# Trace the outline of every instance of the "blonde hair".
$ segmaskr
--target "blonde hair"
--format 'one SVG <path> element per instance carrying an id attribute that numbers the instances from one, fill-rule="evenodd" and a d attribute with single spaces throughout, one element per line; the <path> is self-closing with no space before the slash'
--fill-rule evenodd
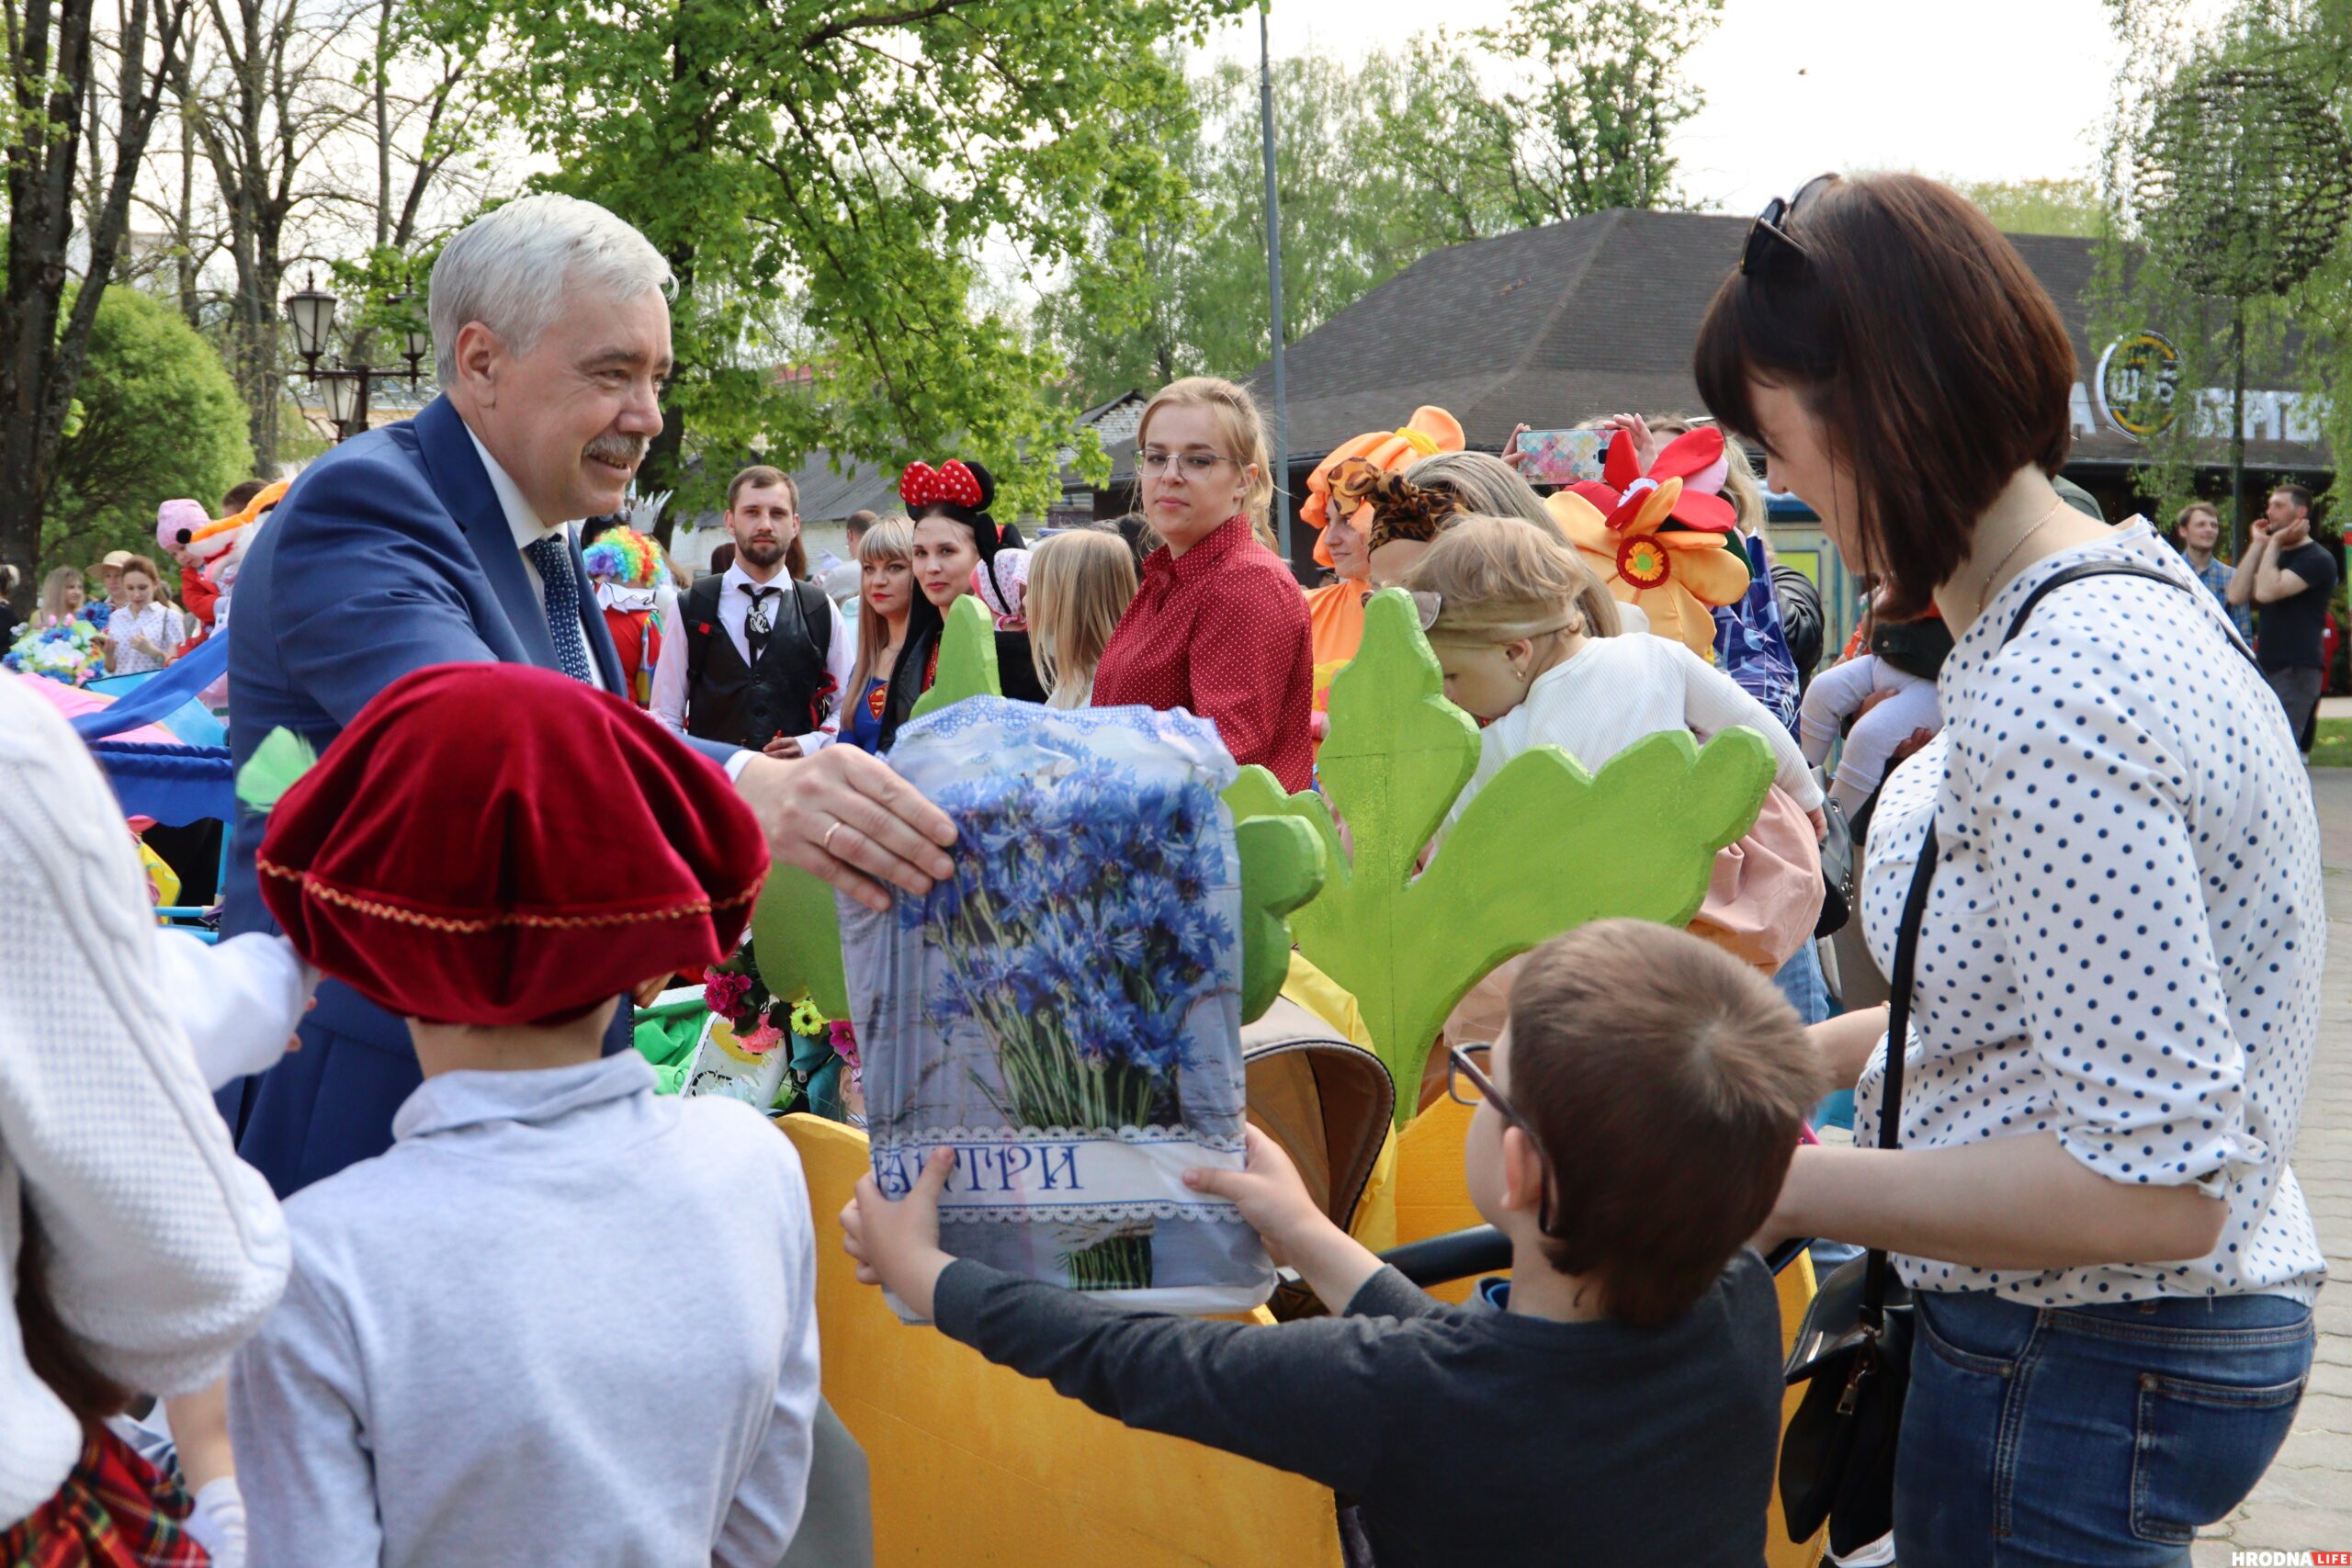
<path id="1" fill-rule="evenodd" d="M 1181 378 L 1159 390 L 1148 403 L 1137 424 L 1134 446 L 1139 460 L 1153 417 L 1164 407 L 1194 407 L 1207 410 L 1225 442 L 1233 449 L 1227 455 L 1254 473 L 1245 495 L 1244 507 L 1258 540 L 1271 549 L 1277 547 L 1267 513 L 1275 489 L 1263 419 L 1250 394 L 1239 385 L 1219 378 L 1198 376 Z"/>
<path id="2" fill-rule="evenodd" d="M 1462 502 L 1465 513 L 1496 516 L 1516 516 L 1539 526 L 1565 543 L 1565 536 L 1535 491 L 1517 470 L 1492 455 L 1467 451 L 1435 455 L 1419 460 L 1405 471 L 1406 479 L 1416 485 L 1446 492 Z"/>
<path id="3" fill-rule="evenodd" d="M 1576 549 L 1517 516 L 1477 515 L 1463 518 L 1441 534 L 1407 574 L 1401 585 L 1417 594 L 1437 594 L 1438 613 L 1429 635 L 1466 640 L 1506 641 L 1559 632 L 1613 637 L 1617 630 L 1614 603 Z M 1596 622 L 1599 616 L 1606 616 L 1606 631 Z"/>
<path id="4" fill-rule="evenodd" d="M 869 679 L 879 671 L 881 657 L 888 640 L 888 624 L 865 600 L 863 586 L 863 568 L 897 561 L 910 562 L 912 525 L 902 516 L 890 516 L 874 525 L 860 539 L 854 556 L 860 567 L 857 654 L 848 689 L 841 694 L 843 705 L 858 701 Z"/>
<path id="5" fill-rule="evenodd" d="M 43 581 L 40 596 L 39 610 L 43 616 L 61 621 L 68 618 L 71 613 L 65 606 L 65 597 L 69 592 L 85 587 L 83 576 L 75 568 L 61 565 L 49 572 Z"/>
<path id="6" fill-rule="evenodd" d="M 1139 587 L 1132 550 L 1117 533 L 1085 529 L 1056 534 L 1043 541 L 1032 553 L 1027 599 L 1033 658 L 1047 693 L 1090 682 L 1115 628 Z"/>
<path id="7" fill-rule="evenodd" d="M 1469 513 L 1518 519 L 1529 523 L 1573 554 L 1573 548 L 1555 518 L 1521 473 L 1497 457 L 1483 453 L 1464 452 L 1435 455 L 1416 464 L 1406 473 L 1409 482 L 1456 496 Z M 1589 637 L 1615 637 L 1622 633 L 1622 621 L 1608 588 L 1588 570 L 1592 584 L 1577 604 Z"/>

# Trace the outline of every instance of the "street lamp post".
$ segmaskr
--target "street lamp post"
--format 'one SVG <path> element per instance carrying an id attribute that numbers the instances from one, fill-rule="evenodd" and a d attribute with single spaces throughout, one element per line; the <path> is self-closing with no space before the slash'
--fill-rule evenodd
<path id="1" fill-rule="evenodd" d="M 429 332 L 414 325 L 401 329 L 401 354 L 406 368 L 345 362 L 339 367 L 321 368 L 320 361 L 327 353 L 339 301 L 333 294 L 317 288 L 313 275 L 306 274 L 304 288 L 284 300 L 287 317 L 294 334 L 296 352 L 304 363 L 303 376 L 317 388 L 338 442 L 368 426 L 371 387 L 376 380 L 403 376 L 413 390 L 421 378 L 421 362 L 432 352 Z M 397 308 L 410 306 L 417 297 L 404 293 L 391 296 L 387 302 Z"/>

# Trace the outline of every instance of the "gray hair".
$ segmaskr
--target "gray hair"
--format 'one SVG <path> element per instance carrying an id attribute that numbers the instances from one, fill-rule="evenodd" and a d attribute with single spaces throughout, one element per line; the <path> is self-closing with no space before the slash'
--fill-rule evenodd
<path id="1" fill-rule="evenodd" d="M 628 299 L 648 289 L 667 290 L 674 281 L 667 261 L 635 228 L 600 205 L 560 194 L 546 193 L 519 198 L 474 221 L 447 242 L 434 267 L 429 287 L 429 321 L 435 343 L 436 377 L 445 389 L 457 381 L 457 340 L 470 321 L 485 323 L 514 355 L 526 355 L 576 292 L 609 299 Z"/>

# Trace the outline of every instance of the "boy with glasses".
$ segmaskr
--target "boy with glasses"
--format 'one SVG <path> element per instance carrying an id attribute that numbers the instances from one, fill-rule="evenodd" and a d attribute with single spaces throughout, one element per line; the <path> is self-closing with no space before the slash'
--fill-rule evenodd
<path id="1" fill-rule="evenodd" d="M 1493 1045 L 1454 1047 L 1450 1092 L 1478 1109 L 1464 1144 L 1465 1179 L 1478 1212 L 1512 1241 L 1514 1269 L 1504 1310 L 1438 1303 L 1343 1233 L 1315 1204 L 1280 1146 L 1251 1127 L 1245 1170 L 1188 1172 L 1194 1190 L 1229 1200 L 1337 1316 L 1268 1326 L 1127 1312 L 940 1251 L 936 1203 L 953 1156 L 937 1153 L 908 1198 L 892 1203 L 865 1179 L 842 1221 L 860 1273 L 979 1351 L 1130 1425 L 1184 1437 L 1311 1477 L 1357 1503 L 1380 1565 L 1655 1561 L 1754 1565 L 1762 1560 L 1783 1392 L 1775 1283 L 1747 1240 L 1765 1221 L 1825 1077 L 1801 1026 L 1770 983 L 1712 945 L 1668 927 L 1614 919 L 1563 935 L 1532 953 L 1512 988 L 1510 1026 Z"/>

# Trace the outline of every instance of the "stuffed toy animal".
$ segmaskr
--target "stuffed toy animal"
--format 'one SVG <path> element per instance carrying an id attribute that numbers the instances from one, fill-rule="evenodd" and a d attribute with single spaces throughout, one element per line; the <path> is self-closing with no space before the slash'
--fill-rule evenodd
<path id="1" fill-rule="evenodd" d="M 290 489 L 288 481 L 277 481 L 259 491 L 241 512 L 215 520 L 192 532 L 184 543 L 197 557 L 200 570 L 220 592 L 213 618 L 216 631 L 227 626 L 231 596 L 242 562 L 267 516 Z"/>

